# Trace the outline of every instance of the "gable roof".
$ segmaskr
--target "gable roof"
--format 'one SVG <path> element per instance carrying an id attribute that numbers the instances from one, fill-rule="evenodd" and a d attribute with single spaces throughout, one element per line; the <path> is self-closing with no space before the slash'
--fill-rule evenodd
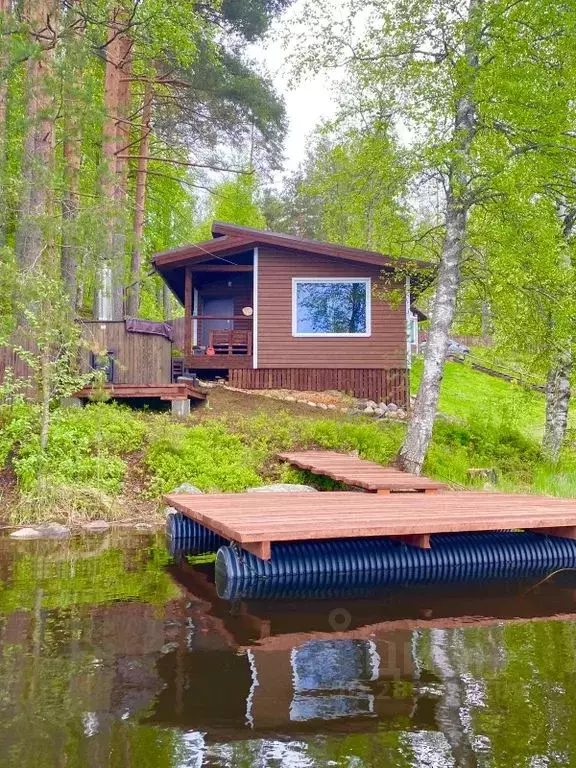
<path id="1" fill-rule="evenodd" d="M 391 257 L 377 252 L 303 238 L 291 235 L 224 223 L 215 221 L 212 227 L 213 240 L 183 246 L 154 254 L 152 262 L 156 270 L 161 273 L 185 266 L 189 266 L 203 261 L 246 251 L 259 246 L 268 246 L 284 250 L 310 253 L 321 256 L 355 262 L 366 263 L 393 269 L 399 266 L 405 267 L 412 266 L 418 269 L 430 268 L 431 264 L 423 261 Z"/>

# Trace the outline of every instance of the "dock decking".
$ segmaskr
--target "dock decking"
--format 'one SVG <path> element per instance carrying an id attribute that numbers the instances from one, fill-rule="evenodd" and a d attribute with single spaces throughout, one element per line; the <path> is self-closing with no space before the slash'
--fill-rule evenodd
<path id="1" fill-rule="evenodd" d="M 473 492 L 452 492 L 444 494 L 391 494 L 382 496 L 375 493 L 328 492 L 324 493 L 211 494 L 203 496 L 178 494 L 164 496 L 166 503 L 215 532 L 239 544 L 242 548 L 265 560 L 271 558 L 271 542 L 282 542 L 363 537 L 395 537 L 407 544 L 426 548 L 430 546 L 430 534 L 515 529 L 529 530 L 546 535 L 576 538 L 576 500 L 522 495 Z"/>
<path id="2" fill-rule="evenodd" d="M 165 401 L 196 399 L 202 400 L 206 399 L 206 393 L 195 388 L 193 384 L 186 382 L 150 385 L 116 384 L 106 384 L 101 388 L 111 397 L 117 399 L 159 399 Z M 88 399 L 99 391 L 99 387 L 87 386 L 74 395 L 81 399 Z"/>
<path id="3" fill-rule="evenodd" d="M 329 451 L 306 451 L 302 452 L 290 452 L 278 454 L 278 458 L 300 469 L 328 477 L 336 481 L 374 493 L 391 493 L 416 492 L 433 493 L 447 488 L 445 484 L 427 478 L 414 475 L 401 471 L 393 467 L 388 467 L 350 455 Z"/>

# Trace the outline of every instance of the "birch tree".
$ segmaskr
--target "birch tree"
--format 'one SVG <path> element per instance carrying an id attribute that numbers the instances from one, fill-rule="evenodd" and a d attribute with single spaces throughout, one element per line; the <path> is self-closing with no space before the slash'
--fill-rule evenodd
<path id="1" fill-rule="evenodd" d="M 426 194 L 437 185 L 441 203 L 438 220 L 445 233 L 438 252 L 437 281 L 421 384 L 399 460 L 404 468 L 419 474 L 431 439 L 444 364 L 464 263 L 474 255 L 469 242 L 470 213 L 496 199 L 504 210 L 508 197 L 514 195 L 513 183 L 506 188 L 499 184 L 500 177 L 516 164 L 518 157 L 536 158 L 543 151 L 565 146 L 570 154 L 573 141 L 563 106 L 573 95 L 571 69 L 565 63 L 572 58 L 573 22 L 571 10 L 562 2 L 539 3 L 534 0 L 390 0 L 375 0 L 361 5 L 350 0 L 342 24 L 335 26 L 327 23 L 323 9 L 307 8 L 309 23 L 316 31 L 315 46 L 311 46 L 302 64 L 313 68 L 345 66 L 360 103 L 362 119 L 387 112 L 419 164 L 414 180 Z"/>

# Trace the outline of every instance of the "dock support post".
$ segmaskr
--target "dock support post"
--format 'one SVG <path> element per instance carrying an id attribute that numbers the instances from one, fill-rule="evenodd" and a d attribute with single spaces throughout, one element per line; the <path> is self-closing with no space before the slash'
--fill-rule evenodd
<path id="1" fill-rule="evenodd" d="M 177 399 L 171 400 L 171 411 L 173 416 L 180 418 L 185 418 L 189 417 L 190 413 L 190 401 L 187 397 L 186 399 Z"/>

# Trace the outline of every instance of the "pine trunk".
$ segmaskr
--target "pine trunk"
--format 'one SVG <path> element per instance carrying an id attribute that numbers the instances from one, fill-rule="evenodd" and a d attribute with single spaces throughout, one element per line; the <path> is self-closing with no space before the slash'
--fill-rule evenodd
<path id="1" fill-rule="evenodd" d="M 63 93 L 63 176 L 64 188 L 62 202 L 61 274 L 66 292 L 69 298 L 72 314 L 77 312 L 77 279 L 80 254 L 80 246 L 77 228 L 77 223 L 80 207 L 79 187 L 82 152 L 82 122 L 78 106 L 75 102 L 74 95 L 82 75 L 82 69 L 76 62 L 64 72 Z M 84 26 L 78 23 L 76 37 L 71 46 L 75 47 L 79 43 L 84 35 Z M 73 6 L 70 15 L 70 28 L 77 20 L 77 15 L 73 7 L 78 4 L 78 0 L 73 0 Z"/>
<path id="2" fill-rule="evenodd" d="M 120 320 L 124 315 L 123 287 L 124 281 L 125 222 L 124 208 L 126 197 L 127 161 L 118 157 L 127 143 L 128 128 L 127 121 L 130 97 L 130 56 L 132 41 L 122 30 L 125 12 L 117 7 L 112 14 L 106 56 L 104 91 L 104 101 L 106 116 L 103 131 L 103 167 L 101 187 L 103 205 L 105 209 L 108 225 L 105 230 L 97 272 L 94 302 L 94 315 L 99 320 L 98 312 L 103 303 L 103 296 L 111 274 L 111 284 L 112 288 L 110 317 L 105 319 Z"/>
<path id="3" fill-rule="evenodd" d="M 470 177 L 469 172 L 470 150 L 475 131 L 475 106 L 470 88 L 458 101 L 453 130 L 456 146 L 455 155 L 450 164 L 445 219 L 445 233 L 440 260 L 436 294 L 432 312 L 431 325 L 426 346 L 422 379 L 404 442 L 399 455 L 400 466 L 405 470 L 420 475 L 432 436 L 434 421 L 436 416 L 445 361 L 458 293 L 462 260 L 466 239 L 468 215 L 471 203 L 469 185 Z M 466 48 L 466 56 L 470 77 L 473 84 L 479 63 L 475 44 L 469 41 Z M 484 0 L 469 0 L 468 19 L 473 19 Z"/>
<path id="4" fill-rule="evenodd" d="M 143 100 L 142 121 L 138 153 L 139 157 L 136 178 L 133 240 L 130 269 L 130 286 L 127 301 L 127 315 L 135 318 L 138 314 L 140 301 L 140 275 L 142 263 L 142 255 L 141 250 L 144 230 L 147 176 L 151 128 L 150 124 L 152 112 L 152 83 L 148 81 L 145 87 Z"/>
<path id="5" fill-rule="evenodd" d="M 25 6 L 26 17 L 30 24 L 30 37 L 33 42 L 39 44 L 42 50 L 39 54 L 30 56 L 27 63 L 26 83 L 27 91 L 26 121 L 27 125 L 22 166 L 22 187 L 15 241 L 15 254 L 18 268 L 28 269 L 38 263 L 48 249 L 43 232 L 50 202 L 51 175 L 54 169 L 55 129 L 55 117 L 56 109 L 52 79 L 52 65 L 54 45 L 46 40 L 55 28 L 55 0 L 28 0 Z"/>
<path id="6" fill-rule="evenodd" d="M 0 247 L 6 244 L 7 217 L 8 207 L 6 177 L 7 147 L 8 78 L 5 70 L 9 64 L 6 45 L 1 42 L 0 47 Z M 7 28 L 11 15 L 11 0 L 0 0 L 0 29 Z"/>
<path id="7" fill-rule="evenodd" d="M 564 441 L 567 427 L 569 406 L 571 393 L 570 380 L 573 362 L 569 346 L 563 353 L 559 355 L 548 376 L 545 393 L 546 403 L 546 411 L 545 428 L 543 442 L 543 451 L 550 460 L 557 461 Z"/>

